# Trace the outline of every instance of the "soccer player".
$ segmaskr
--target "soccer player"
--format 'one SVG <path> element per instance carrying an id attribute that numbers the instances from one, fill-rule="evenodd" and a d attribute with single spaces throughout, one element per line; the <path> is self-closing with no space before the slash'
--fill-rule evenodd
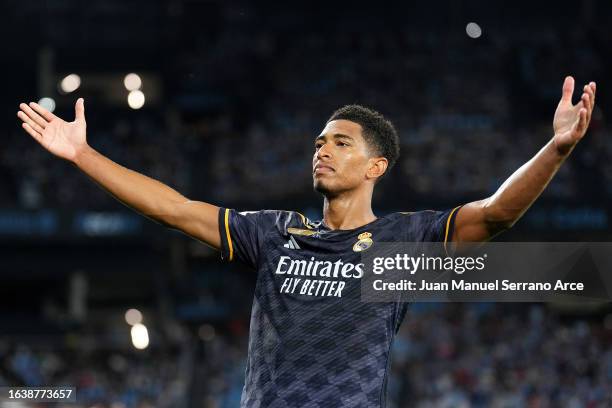
<path id="1" fill-rule="evenodd" d="M 376 216 L 370 205 L 375 184 L 397 160 L 399 153 L 398 137 L 393 125 L 377 112 L 357 105 L 346 106 L 334 112 L 314 142 L 312 169 L 315 190 L 324 195 L 323 220 L 314 222 L 293 211 L 264 211 L 242 212 L 188 199 L 168 186 L 116 164 L 87 145 L 84 99 L 76 101 L 76 121 L 66 122 L 35 103 L 21 104 L 19 115 L 25 131 L 51 153 L 72 163 L 126 205 L 162 224 L 181 231 L 221 251 L 222 258 L 228 261 L 240 260 L 258 272 L 252 312 L 246 378 L 241 407 L 385 407 L 390 345 L 406 311 L 406 303 L 366 303 L 360 301 L 360 280 L 364 273 L 359 254 L 378 242 L 472 242 L 485 241 L 513 225 L 538 197 L 587 130 L 595 100 L 596 83 L 585 84 L 580 102 L 573 106 L 574 79 L 568 76 L 563 84 L 562 97 L 553 119 L 554 136 L 533 158 L 517 170 L 492 196 L 445 211 L 424 211 Z"/>

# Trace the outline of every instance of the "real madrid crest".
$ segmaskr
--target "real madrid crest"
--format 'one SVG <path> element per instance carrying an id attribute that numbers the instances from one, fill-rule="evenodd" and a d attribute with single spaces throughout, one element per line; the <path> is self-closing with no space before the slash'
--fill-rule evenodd
<path id="1" fill-rule="evenodd" d="M 373 235 L 369 232 L 364 232 L 360 234 L 359 233 L 358 240 L 353 246 L 353 251 L 357 252 L 361 252 L 366 250 L 370 248 L 373 243 L 372 236 Z"/>

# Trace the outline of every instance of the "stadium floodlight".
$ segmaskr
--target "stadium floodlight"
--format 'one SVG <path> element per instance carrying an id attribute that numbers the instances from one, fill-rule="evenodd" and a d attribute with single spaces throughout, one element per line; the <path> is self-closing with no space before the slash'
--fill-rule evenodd
<path id="1" fill-rule="evenodd" d="M 60 83 L 60 90 L 65 93 L 69 93 L 73 92 L 79 88 L 81 84 L 81 79 L 79 75 L 75 74 L 70 74 L 65 77 L 64 77 Z"/>
<path id="2" fill-rule="evenodd" d="M 474 39 L 479 38 L 482 34 L 482 29 L 477 23 L 471 22 L 467 24 L 466 28 L 466 32 L 469 37 Z"/>
<path id="3" fill-rule="evenodd" d="M 53 98 L 47 97 L 42 97 L 38 102 L 39 105 L 46 109 L 50 112 L 54 111 L 56 107 L 56 103 Z"/>
<path id="4" fill-rule="evenodd" d="M 128 95 L 127 102 L 128 100 L 128 105 L 133 109 L 141 109 L 145 102 L 145 96 L 143 92 L 139 90 L 132 90 Z"/>
<path id="5" fill-rule="evenodd" d="M 143 317 L 141 312 L 137 309 L 132 308 L 128 310 L 127 310 L 125 314 L 125 320 L 129 325 L 133 326 L 142 322 Z"/>
<path id="6" fill-rule="evenodd" d="M 130 73 L 125 76 L 124 80 L 124 84 L 125 88 L 129 91 L 133 91 L 138 90 L 140 89 L 142 85 L 142 81 L 140 76 L 138 74 L 134 73 Z"/>
<path id="7" fill-rule="evenodd" d="M 131 331 L 131 337 L 133 346 L 137 349 L 141 350 L 147 348 L 149 344 L 149 340 L 148 331 L 145 325 L 139 323 L 132 326 Z"/>

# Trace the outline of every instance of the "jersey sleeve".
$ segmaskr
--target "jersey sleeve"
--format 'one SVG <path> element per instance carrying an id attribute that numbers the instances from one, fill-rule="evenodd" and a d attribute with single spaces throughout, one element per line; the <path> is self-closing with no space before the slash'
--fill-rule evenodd
<path id="1" fill-rule="evenodd" d="M 407 235 L 406 240 L 410 242 L 440 242 L 444 244 L 444 249 L 448 251 L 447 245 L 452 239 L 456 215 L 462 206 L 459 206 L 454 208 L 442 211 L 432 211 L 430 210 L 411 213 L 409 221 L 406 225 L 407 231 Z"/>
<path id="2" fill-rule="evenodd" d="M 425 224 L 423 230 L 424 235 L 423 240 L 425 242 L 444 242 L 445 244 L 452 239 L 454 228 L 454 223 L 459 207 L 442 211 L 432 211 L 430 217 L 426 217 Z"/>
<path id="3" fill-rule="evenodd" d="M 277 212 L 268 210 L 260 211 L 251 211 L 239 212 L 235 210 L 226 208 L 219 208 L 219 230 L 221 238 L 221 259 L 229 262 L 236 259 L 255 269 L 260 255 L 261 245 L 264 241 L 266 234 L 275 226 L 277 218 Z"/>

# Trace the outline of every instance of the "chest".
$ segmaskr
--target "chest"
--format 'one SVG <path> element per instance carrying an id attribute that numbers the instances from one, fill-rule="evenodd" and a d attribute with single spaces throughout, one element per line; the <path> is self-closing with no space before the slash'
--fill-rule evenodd
<path id="1" fill-rule="evenodd" d="M 361 291 L 361 280 L 364 275 L 364 255 L 376 249 L 377 243 L 396 242 L 402 238 L 389 229 L 365 230 L 353 232 L 322 231 L 294 228 L 288 228 L 281 233 L 268 236 L 266 240 L 267 251 L 263 254 L 258 281 L 258 293 L 275 293 L 286 299 L 300 299 L 304 301 L 320 299 L 360 299 Z"/>

